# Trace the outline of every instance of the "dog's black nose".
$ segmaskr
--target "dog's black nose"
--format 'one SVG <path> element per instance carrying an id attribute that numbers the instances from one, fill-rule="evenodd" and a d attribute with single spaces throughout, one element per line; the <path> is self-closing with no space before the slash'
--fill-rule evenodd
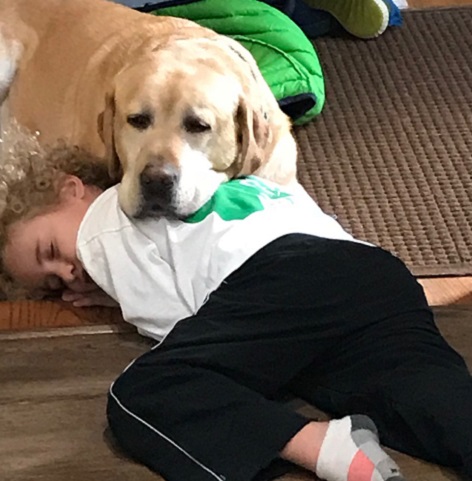
<path id="1" fill-rule="evenodd" d="M 140 175 L 140 183 L 143 200 L 149 210 L 165 210 L 170 204 L 172 200 L 175 187 L 178 181 L 179 174 L 176 168 L 172 165 L 158 166 L 149 163 L 144 169 Z"/>

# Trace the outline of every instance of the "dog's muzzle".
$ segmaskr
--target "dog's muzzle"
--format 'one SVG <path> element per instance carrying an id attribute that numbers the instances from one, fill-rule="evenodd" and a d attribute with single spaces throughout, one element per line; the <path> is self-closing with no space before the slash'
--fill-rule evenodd
<path id="1" fill-rule="evenodd" d="M 166 215 L 173 215 L 173 203 L 179 179 L 179 171 L 172 165 L 157 166 L 152 164 L 148 164 L 141 173 L 139 179 L 141 194 L 141 203 L 140 210 L 137 217 L 144 217 Z"/>

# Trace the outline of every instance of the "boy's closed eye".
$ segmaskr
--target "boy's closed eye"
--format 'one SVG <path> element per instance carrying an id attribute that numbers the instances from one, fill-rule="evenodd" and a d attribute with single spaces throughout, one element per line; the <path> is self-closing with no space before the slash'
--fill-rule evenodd
<path id="1" fill-rule="evenodd" d="M 58 276 L 54 274 L 50 274 L 45 277 L 42 287 L 39 290 L 49 297 L 50 295 L 54 296 L 63 291 L 65 287 L 64 281 Z M 42 246 L 38 243 L 36 250 L 36 256 L 38 264 L 42 266 L 45 260 L 49 261 L 53 261 L 57 256 L 57 249 L 53 241 L 46 243 Z"/>
<path id="2" fill-rule="evenodd" d="M 52 260 L 55 258 L 55 247 L 53 243 L 54 242 L 51 242 L 49 248 L 48 257 L 51 261 Z"/>
<path id="3" fill-rule="evenodd" d="M 42 256 L 41 255 L 42 259 L 43 259 L 51 261 L 58 257 L 58 251 L 56 246 L 52 240 L 50 243 L 45 245 Z"/>
<path id="4" fill-rule="evenodd" d="M 56 256 L 56 247 L 52 241 L 41 245 L 40 241 L 36 246 L 36 260 L 39 265 L 42 265 L 45 260 L 53 260 Z"/>

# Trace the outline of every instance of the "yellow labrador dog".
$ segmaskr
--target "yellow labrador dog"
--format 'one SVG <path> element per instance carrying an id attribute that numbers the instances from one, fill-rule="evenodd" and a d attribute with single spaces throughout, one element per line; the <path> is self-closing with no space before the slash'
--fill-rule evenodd
<path id="1" fill-rule="evenodd" d="M 123 210 L 131 216 L 165 215 L 183 217 L 192 212 L 212 194 L 218 184 L 229 178 L 254 173 L 280 183 L 295 182 L 296 149 L 288 118 L 283 114 L 250 53 L 235 41 L 183 19 L 149 15 L 103 0 L 0 0 L 0 102 L 7 100 L 10 114 L 24 126 L 39 133 L 42 144 L 53 144 L 59 139 L 86 149 L 92 153 L 107 159 L 112 175 L 121 180 L 120 200 Z"/>

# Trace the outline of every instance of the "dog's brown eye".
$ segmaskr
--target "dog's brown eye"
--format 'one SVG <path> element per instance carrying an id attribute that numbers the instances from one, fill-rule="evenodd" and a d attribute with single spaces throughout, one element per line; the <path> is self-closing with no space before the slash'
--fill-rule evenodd
<path id="1" fill-rule="evenodd" d="M 131 114 L 133 115 L 128 115 L 127 120 L 128 124 L 135 128 L 139 130 L 144 130 L 148 128 L 152 123 L 152 118 L 150 114 Z"/>
<path id="2" fill-rule="evenodd" d="M 184 119 L 184 127 L 187 132 L 192 133 L 201 133 L 206 131 L 211 130 L 211 126 L 207 123 L 201 119 L 196 117 L 188 117 Z"/>

